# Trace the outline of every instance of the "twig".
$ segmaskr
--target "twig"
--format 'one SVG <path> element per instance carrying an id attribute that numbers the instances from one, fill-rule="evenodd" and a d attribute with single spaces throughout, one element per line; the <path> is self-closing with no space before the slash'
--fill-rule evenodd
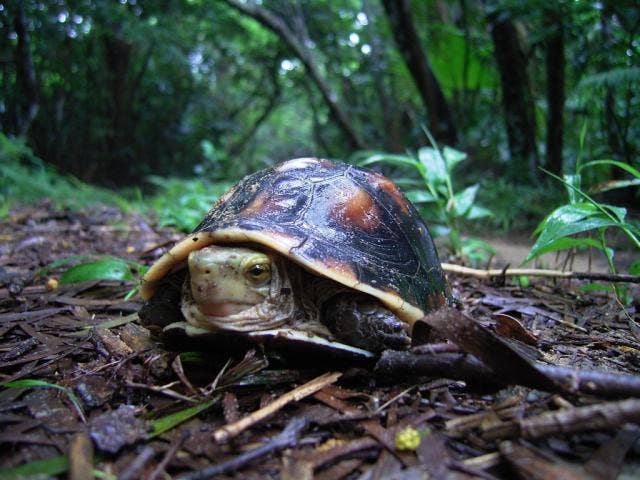
<path id="1" fill-rule="evenodd" d="M 176 399 L 185 401 L 191 403 L 197 403 L 197 400 L 181 394 L 169 388 L 179 383 L 178 381 L 175 381 L 163 386 L 156 386 L 133 382 L 126 382 L 125 385 L 131 388 L 139 388 L 148 390 L 162 394 Z"/>
<path id="2" fill-rule="evenodd" d="M 338 380 L 342 374 L 338 372 L 330 372 L 322 375 L 291 391 L 286 393 L 266 406 L 253 412 L 245 417 L 234 423 L 222 427 L 213 433 L 214 439 L 218 442 L 224 442 L 236 436 L 253 425 L 265 419 L 279 410 L 291 402 L 300 400 L 316 392 Z"/>
<path id="3" fill-rule="evenodd" d="M 640 399 L 628 399 L 620 401 L 608 402 L 580 407 L 563 409 L 556 411 L 548 411 L 536 416 L 498 424 L 482 433 L 483 438 L 489 440 L 513 436 L 517 436 L 527 439 L 534 439 L 559 434 L 563 434 L 611 428 L 615 428 L 628 422 L 637 422 L 640 418 Z"/>
<path id="4" fill-rule="evenodd" d="M 81 480 L 93 477 L 93 469 L 94 451 L 92 442 L 86 432 L 76 433 L 72 438 L 69 450 L 69 480 Z"/>
<path id="5" fill-rule="evenodd" d="M 305 429 L 308 424 L 308 420 L 304 417 L 294 417 L 287 425 L 282 432 L 261 446 L 240 455 L 227 461 L 184 476 L 179 477 L 179 480 L 204 480 L 219 475 L 237 470 L 252 461 L 271 453 L 295 446 L 297 444 L 300 433 Z"/>
<path id="6" fill-rule="evenodd" d="M 136 478 L 140 478 L 142 472 L 148 463 L 152 460 L 155 455 L 155 449 L 151 446 L 147 445 L 142 450 L 118 477 L 121 480 L 132 480 Z"/>
<path id="7" fill-rule="evenodd" d="M 173 443 L 162 459 L 154 469 L 144 480 L 154 480 L 159 477 L 176 454 L 186 439 L 190 436 L 190 432 L 186 429 L 179 438 L 175 441 Z"/>
<path id="8" fill-rule="evenodd" d="M 446 272 L 453 273 L 485 279 L 494 277 L 515 276 L 528 276 L 558 278 L 570 278 L 596 281 L 619 282 L 640 283 L 640 276 L 635 275 L 586 272 L 577 272 L 556 270 L 540 269 L 520 269 L 516 268 L 500 269 L 491 269 L 485 270 L 466 267 L 454 264 L 442 263 L 442 269 Z"/>

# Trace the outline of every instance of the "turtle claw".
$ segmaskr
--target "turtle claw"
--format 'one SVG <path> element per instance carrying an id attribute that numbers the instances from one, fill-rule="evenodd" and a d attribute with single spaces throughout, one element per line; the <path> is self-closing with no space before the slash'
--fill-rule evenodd
<path id="1" fill-rule="evenodd" d="M 374 352 L 379 352 L 386 349 L 401 350 L 410 347 L 411 339 L 405 329 L 405 324 L 401 321 L 391 312 L 374 299 L 364 295 L 341 294 L 329 300 L 324 312 L 324 322 L 336 337 L 343 342 Z"/>

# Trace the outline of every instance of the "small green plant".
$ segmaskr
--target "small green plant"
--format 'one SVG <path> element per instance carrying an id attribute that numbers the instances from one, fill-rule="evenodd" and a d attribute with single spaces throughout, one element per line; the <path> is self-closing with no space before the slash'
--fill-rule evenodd
<path id="1" fill-rule="evenodd" d="M 577 166 L 576 173 L 562 178 L 549 172 L 545 172 L 564 184 L 568 194 L 568 202 L 554 210 L 540 223 L 534 232 L 537 239 L 524 262 L 530 261 L 545 253 L 584 248 L 594 248 L 604 254 L 611 273 L 616 273 L 614 258 L 615 250 L 609 247 L 607 240 L 607 230 L 612 227 L 623 232 L 635 247 L 640 251 L 640 229 L 626 218 L 626 208 L 601 203 L 592 198 L 582 187 L 582 175 L 585 170 L 598 165 L 607 165 L 621 168 L 635 177 L 635 180 L 621 182 L 612 188 L 637 184 L 640 180 L 640 171 L 627 164 L 611 160 L 596 160 Z M 629 273 L 636 275 L 640 273 L 640 259 L 631 265 Z M 612 287 L 619 299 L 625 300 L 625 289 L 618 287 Z M 587 285 L 589 289 L 611 288 L 598 285 Z M 575 236 L 579 234 L 586 234 L 586 236 Z"/>
<path id="2" fill-rule="evenodd" d="M 461 223 L 491 216 L 492 212 L 476 203 L 476 198 L 480 185 L 474 184 L 458 191 L 454 190 L 453 170 L 468 157 L 465 153 L 446 146 L 441 151 L 427 132 L 433 146 L 420 148 L 416 156 L 381 153 L 371 154 L 357 163 L 366 166 L 381 162 L 402 167 L 410 167 L 419 174 L 420 182 L 417 184 L 406 179 L 399 179 L 398 183 L 403 186 L 411 185 L 415 188 L 406 189 L 406 195 L 419 209 L 427 222 L 432 233 L 437 236 L 447 236 L 451 251 L 454 255 L 466 257 L 475 264 L 487 259 L 494 251 L 486 242 L 472 238 L 461 238 Z"/>

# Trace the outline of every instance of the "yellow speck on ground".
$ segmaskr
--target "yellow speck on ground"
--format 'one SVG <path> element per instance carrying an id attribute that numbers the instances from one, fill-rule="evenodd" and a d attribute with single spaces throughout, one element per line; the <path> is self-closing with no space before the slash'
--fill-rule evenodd
<path id="1" fill-rule="evenodd" d="M 421 440 L 420 432 L 412 427 L 407 427 L 396 434 L 395 441 L 395 446 L 397 450 L 402 451 L 413 451 L 417 449 L 420 444 Z"/>
<path id="2" fill-rule="evenodd" d="M 327 451 L 335 447 L 337 447 L 346 444 L 345 440 L 335 438 L 331 438 L 316 448 L 316 451 L 321 452 Z"/>
<path id="3" fill-rule="evenodd" d="M 57 289 L 59 285 L 59 281 L 55 278 L 51 277 L 53 278 L 49 278 L 46 283 L 46 288 L 51 291 Z"/>

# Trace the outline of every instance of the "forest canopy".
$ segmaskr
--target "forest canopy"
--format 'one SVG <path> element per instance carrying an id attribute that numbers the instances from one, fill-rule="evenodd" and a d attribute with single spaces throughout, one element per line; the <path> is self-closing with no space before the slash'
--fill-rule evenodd
<path id="1" fill-rule="evenodd" d="M 522 183 L 544 175 L 538 167 L 557 173 L 572 170 L 578 158 L 607 158 L 638 166 L 640 98 L 640 8 L 632 1 L 478 1 L 341 0 L 337 1 L 277 0 L 263 1 L 215 0 L 150 1 L 30 0 L 0 2 L 2 65 L 0 91 L 0 123 L 5 137 L 23 137 L 37 157 L 86 181 L 112 186 L 137 185 L 150 175 L 205 176 L 211 180 L 234 179 L 251 170 L 294 156 L 313 155 L 347 159 L 357 151 L 411 152 L 428 143 L 426 128 L 440 145 L 450 145 L 469 154 L 469 169 L 486 178 L 502 177 Z M 625 173 L 615 168 L 604 173 L 619 178 Z"/>

